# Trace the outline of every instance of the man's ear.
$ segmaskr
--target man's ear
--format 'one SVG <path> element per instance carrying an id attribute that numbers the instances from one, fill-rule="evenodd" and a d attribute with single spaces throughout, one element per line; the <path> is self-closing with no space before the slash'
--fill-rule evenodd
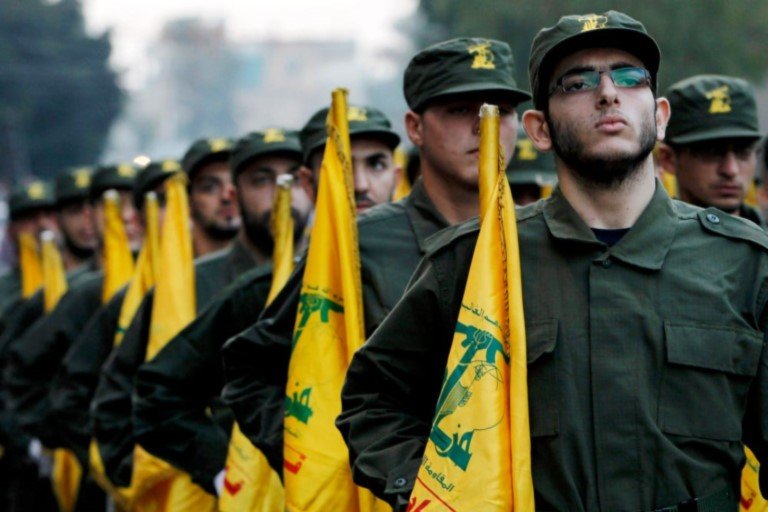
<path id="1" fill-rule="evenodd" d="M 416 112 L 409 110 L 405 115 L 404 123 L 407 135 L 415 147 L 421 147 L 423 144 L 423 114 L 417 114 Z"/>
<path id="2" fill-rule="evenodd" d="M 552 142 L 549 127 L 547 123 L 543 112 L 538 110 L 528 110 L 523 113 L 522 120 L 523 126 L 528 136 L 537 150 L 544 152 L 548 151 L 552 149 Z"/>
<path id="3" fill-rule="evenodd" d="M 663 168 L 665 172 L 675 175 L 677 166 L 675 151 L 666 143 L 661 142 L 658 144 L 657 157 L 659 166 Z"/>
<path id="4" fill-rule="evenodd" d="M 663 97 L 656 98 L 656 114 L 657 136 L 657 141 L 663 141 L 665 137 L 667 125 L 672 114 L 670 105 L 668 100 Z"/>
<path id="5" fill-rule="evenodd" d="M 315 192 L 315 183 L 314 174 L 311 169 L 304 165 L 301 165 L 297 172 L 298 182 L 299 186 L 303 189 L 314 205 L 316 201 Z"/>

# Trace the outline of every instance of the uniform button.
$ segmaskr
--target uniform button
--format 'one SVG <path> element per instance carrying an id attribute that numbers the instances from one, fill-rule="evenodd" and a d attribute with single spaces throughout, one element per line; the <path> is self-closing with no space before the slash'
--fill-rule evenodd
<path id="1" fill-rule="evenodd" d="M 710 222 L 714 224 L 718 224 L 720 223 L 720 219 L 717 215 L 712 213 L 708 213 L 705 218 Z"/>
<path id="2" fill-rule="evenodd" d="M 603 268 L 610 268 L 612 264 L 612 262 L 610 258 L 606 258 L 606 259 L 602 261 L 602 264 Z"/>
<path id="3" fill-rule="evenodd" d="M 397 478 L 394 482 L 394 486 L 400 488 L 400 487 L 404 487 L 407 483 L 407 482 L 406 478 L 399 477 L 401 478 Z"/>

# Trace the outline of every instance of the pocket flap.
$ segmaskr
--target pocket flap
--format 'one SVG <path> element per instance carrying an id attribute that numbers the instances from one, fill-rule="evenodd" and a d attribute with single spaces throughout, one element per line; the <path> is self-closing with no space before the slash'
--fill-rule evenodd
<path id="1" fill-rule="evenodd" d="M 665 322 L 666 354 L 669 363 L 695 367 L 738 375 L 751 376 L 756 375 L 763 346 L 762 334 L 756 331 L 711 325 L 676 324 Z"/>
<path id="2" fill-rule="evenodd" d="M 526 325 L 527 353 L 527 363 L 530 364 L 539 359 L 542 355 L 552 353 L 556 345 L 558 329 L 558 319 L 551 319 L 549 320 L 534 322 Z"/>

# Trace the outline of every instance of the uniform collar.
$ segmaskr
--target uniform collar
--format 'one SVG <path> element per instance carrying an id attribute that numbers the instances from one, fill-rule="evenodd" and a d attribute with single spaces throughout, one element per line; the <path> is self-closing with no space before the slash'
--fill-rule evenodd
<path id="1" fill-rule="evenodd" d="M 617 244 L 606 250 L 611 257 L 631 265 L 656 271 L 661 268 L 675 236 L 677 213 L 672 202 L 660 182 L 656 179 L 656 188 L 651 200 L 636 222 L 629 231 Z M 605 247 L 605 245 L 598 241 L 592 231 L 577 214 L 557 187 L 551 198 L 543 207 L 545 223 L 553 237 L 563 240 L 568 240 Z"/>
<path id="2" fill-rule="evenodd" d="M 419 178 L 413 186 L 410 194 L 404 201 L 403 205 L 411 224 L 412 229 L 415 235 L 421 252 L 425 253 L 428 246 L 427 239 L 440 230 L 450 225 L 434 205 L 428 196 L 424 187 L 422 180 Z"/>

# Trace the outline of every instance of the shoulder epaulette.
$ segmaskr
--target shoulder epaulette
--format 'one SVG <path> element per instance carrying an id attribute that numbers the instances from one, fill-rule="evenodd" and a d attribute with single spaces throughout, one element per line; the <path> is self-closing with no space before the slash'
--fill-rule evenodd
<path id="1" fill-rule="evenodd" d="M 700 223 L 705 232 L 722 236 L 734 240 L 739 240 L 744 241 L 768 250 L 768 234 L 761 228 L 752 222 L 723 212 L 714 208 L 708 208 L 697 211 L 697 216 Z"/>

